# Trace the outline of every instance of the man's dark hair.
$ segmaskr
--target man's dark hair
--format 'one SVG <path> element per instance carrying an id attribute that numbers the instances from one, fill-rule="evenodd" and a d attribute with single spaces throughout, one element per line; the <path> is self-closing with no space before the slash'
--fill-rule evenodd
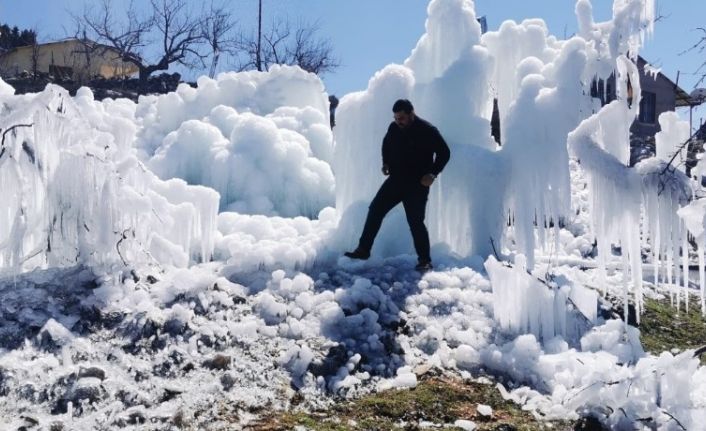
<path id="1" fill-rule="evenodd" d="M 409 100 L 405 99 L 398 99 L 394 104 L 392 109 L 393 113 L 401 112 L 402 111 L 408 114 L 410 114 L 414 109 L 412 104 Z"/>

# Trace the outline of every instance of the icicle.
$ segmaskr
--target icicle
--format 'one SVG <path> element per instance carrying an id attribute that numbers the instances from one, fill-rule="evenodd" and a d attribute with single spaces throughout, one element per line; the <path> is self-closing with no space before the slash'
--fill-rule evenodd
<path id="1" fill-rule="evenodd" d="M 700 291 L 701 305 L 702 315 L 706 315 L 706 295 L 704 294 L 705 290 L 706 282 L 706 267 L 705 269 L 706 260 L 704 254 L 706 247 L 706 240 L 702 238 L 702 239 L 698 244 L 697 250 L 699 263 L 699 269 Z"/>
<path id="2" fill-rule="evenodd" d="M 666 279 L 666 283 L 669 289 L 670 297 L 670 305 L 674 307 L 674 294 L 672 273 L 673 267 L 673 250 L 672 246 L 668 242 L 667 247 L 667 257 L 665 262 L 666 268 L 666 273 L 667 277 Z"/>
<path id="3" fill-rule="evenodd" d="M 624 320 L 626 325 L 628 324 L 629 306 L 629 286 L 630 268 L 628 252 L 628 243 L 621 243 L 622 253 L 622 267 L 623 272 L 622 276 L 623 292 Z"/>
<path id="4" fill-rule="evenodd" d="M 682 279 L 683 283 L 683 288 L 685 304 L 685 309 L 688 314 L 689 308 L 689 247 L 686 229 L 684 223 L 680 223 L 681 228 L 680 232 L 682 237 L 682 259 L 683 275 Z"/>

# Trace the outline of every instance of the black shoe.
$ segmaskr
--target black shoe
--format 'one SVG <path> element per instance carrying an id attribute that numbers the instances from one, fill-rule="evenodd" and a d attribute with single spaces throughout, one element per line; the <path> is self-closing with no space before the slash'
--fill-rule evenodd
<path id="1" fill-rule="evenodd" d="M 366 250 L 360 248 L 356 248 L 354 251 L 350 252 L 345 252 L 344 255 L 345 256 L 349 258 L 354 259 L 367 260 L 370 256 L 370 252 Z"/>
<path id="2" fill-rule="evenodd" d="M 431 261 L 419 261 L 419 263 L 415 266 L 415 270 L 422 272 L 424 272 L 432 270 L 433 268 Z"/>

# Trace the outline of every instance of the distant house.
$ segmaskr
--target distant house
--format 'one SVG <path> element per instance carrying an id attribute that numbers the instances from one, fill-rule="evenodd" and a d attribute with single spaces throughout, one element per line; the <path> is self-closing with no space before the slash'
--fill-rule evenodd
<path id="1" fill-rule="evenodd" d="M 107 78 L 128 76 L 137 72 L 138 68 L 133 64 L 122 60 L 119 53 L 116 49 L 87 40 L 71 38 L 60 41 L 20 47 L 9 50 L 0 54 L 0 76 L 6 78 L 21 75 L 24 71 L 32 73 L 36 72 L 49 74 L 59 78 L 79 80 L 83 80 L 98 76 Z"/>
<path id="2" fill-rule="evenodd" d="M 647 156 L 646 152 L 654 152 L 654 135 L 661 130 L 658 121 L 660 114 L 669 111 L 674 111 L 679 107 L 690 107 L 691 97 L 673 81 L 660 72 L 655 75 L 645 70 L 647 63 L 642 57 L 638 56 L 637 63 L 640 78 L 641 96 L 639 115 L 633 123 L 630 130 L 633 149 L 633 159 Z M 601 80 L 593 83 L 591 90 L 591 96 L 600 99 L 602 106 L 616 99 L 615 74 L 611 76 L 605 83 Z M 629 88 L 629 93 L 633 90 Z"/>

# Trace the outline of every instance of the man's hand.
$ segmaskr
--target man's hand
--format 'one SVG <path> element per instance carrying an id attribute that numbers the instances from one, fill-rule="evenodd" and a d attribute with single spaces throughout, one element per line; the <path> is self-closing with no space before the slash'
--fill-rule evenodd
<path id="1" fill-rule="evenodd" d="M 381 170 L 384 175 L 387 176 L 390 174 L 390 170 L 388 165 L 386 164 L 384 164 Z"/>
<path id="2" fill-rule="evenodd" d="M 430 187 L 434 181 L 436 177 L 434 174 L 426 174 L 426 175 L 422 177 L 421 182 L 422 185 L 426 187 Z"/>

